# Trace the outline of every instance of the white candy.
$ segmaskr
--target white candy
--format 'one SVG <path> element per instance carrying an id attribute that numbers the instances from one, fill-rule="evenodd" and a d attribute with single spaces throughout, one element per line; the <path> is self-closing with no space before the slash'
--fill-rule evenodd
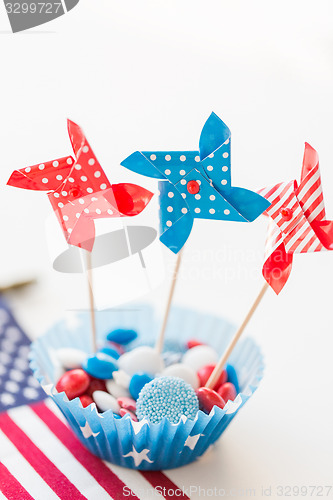
<path id="1" fill-rule="evenodd" d="M 123 370 L 130 375 L 132 375 L 138 372 L 142 371 L 151 375 L 162 372 L 164 368 L 164 364 L 163 360 L 161 356 L 154 348 L 146 346 L 141 346 L 130 351 L 124 354 L 119 358 L 118 362 L 119 368 Z"/>
<path id="2" fill-rule="evenodd" d="M 163 376 L 171 376 L 178 377 L 182 379 L 189 384 L 195 389 L 199 388 L 199 380 L 197 375 L 195 371 L 189 366 L 185 364 L 181 363 L 177 363 L 172 365 L 171 365 L 164 369 L 162 373 Z"/>
<path id="3" fill-rule="evenodd" d="M 93 392 L 92 397 L 94 401 L 98 407 L 102 412 L 109 410 L 111 410 L 115 413 L 119 413 L 120 407 L 118 404 L 116 399 L 111 395 L 103 391 L 98 390 Z"/>
<path id="4" fill-rule="evenodd" d="M 203 345 L 199 345 L 188 350 L 184 355 L 181 361 L 188 366 L 189 366 L 196 372 L 201 368 L 207 365 L 216 364 L 218 360 L 218 355 L 212 347 Z"/>
<path id="5" fill-rule="evenodd" d="M 125 388 L 115 382 L 115 381 L 111 379 L 106 381 L 106 387 L 109 393 L 117 399 L 121 397 L 131 397 L 129 391 Z"/>
<path id="6" fill-rule="evenodd" d="M 131 377 L 125 371 L 121 370 L 116 370 L 118 371 L 113 372 L 113 379 L 116 383 L 126 389 L 128 389 L 130 383 Z"/>
<path id="7" fill-rule="evenodd" d="M 67 348 L 61 348 L 56 351 L 57 357 L 62 366 L 66 369 L 70 369 L 81 368 L 82 364 L 87 357 L 87 353 L 78 349 L 66 347 Z"/>

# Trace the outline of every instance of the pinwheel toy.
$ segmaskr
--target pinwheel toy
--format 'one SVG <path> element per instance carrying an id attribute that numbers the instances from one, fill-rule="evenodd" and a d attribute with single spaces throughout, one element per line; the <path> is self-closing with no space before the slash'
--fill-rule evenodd
<path id="1" fill-rule="evenodd" d="M 143 175 L 161 180 L 160 185 L 160 200 L 161 242 L 175 253 L 179 252 L 190 235 L 194 218 L 250 222 L 256 219 L 269 206 L 269 202 L 257 193 L 231 185 L 230 138 L 230 130 L 216 114 L 212 113 L 206 122 L 202 130 L 199 143 L 199 151 L 195 151 L 135 152 L 121 163 L 124 167 Z"/>
<path id="2" fill-rule="evenodd" d="M 263 277 L 278 295 L 288 279 L 292 268 L 293 254 L 298 253 L 317 252 L 327 250 L 333 250 L 333 221 L 326 220 L 318 157 L 317 151 L 306 142 L 300 184 L 295 180 L 285 183 L 281 183 L 269 188 L 260 189 L 259 193 L 267 199 L 271 204 L 266 213 L 270 218 L 269 230 L 265 250 L 265 262 L 263 268 Z"/>
<path id="3" fill-rule="evenodd" d="M 67 243 L 92 251 L 95 237 L 95 228 L 94 219 L 101 218 L 132 216 L 138 215 L 148 205 L 153 193 L 137 185 L 127 183 L 111 184 L 93 152 L 80 127 L 68 119 L 68 131 L 75 158 L 68 156 L 55 160 L 14 171 L 7 183 L 12 186 L 31 190 L 48 191 L 47 195 L 64 233 Z"/>

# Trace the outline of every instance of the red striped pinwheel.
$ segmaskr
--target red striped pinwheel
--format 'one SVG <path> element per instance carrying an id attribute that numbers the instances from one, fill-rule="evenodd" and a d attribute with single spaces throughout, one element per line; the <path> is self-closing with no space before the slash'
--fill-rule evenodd
<path id="1" fill-rule="evenodd" d="M 138 215 L 147 205 L 154 194 L 149 191 L 137 185 L 127 183 L 111 184 L 93 152 L 80 127 L 68 119 L 68 131 L 75 158 L 68 156 L 55 160 L 14 171 L 7 184 L 20 188 L 43 191 L 49 191 L 47 194 L 53 208 L 64 233 L 67 243 L 92 251 L 95 235 L 95 228 L 94 219 L 101 218 L 132 216 Z"/>
<path id="2" fill-rule="evenodd" d="M 260 189 L 259 194 L 267 199 L 272 204 L 265 212 L 271 219 L 266 243 L 265 256 L 265 262 L 263 268 L 263 277 L 278 295 L 289 278 L 292 266 L 293 253 L 317 252 L 327 250 L 333 250 L 333 221 L 326 220 L 325 209 L 320 175 L 318 153 L 306 142 L 300 184 L 294 180 L 287 183 L 281 183 L 269 188 Z"/>

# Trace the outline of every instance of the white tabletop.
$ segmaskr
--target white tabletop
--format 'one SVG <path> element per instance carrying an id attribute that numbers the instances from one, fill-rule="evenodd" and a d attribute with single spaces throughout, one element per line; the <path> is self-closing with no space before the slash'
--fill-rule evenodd
<path id="1" fill-rule="evenodd" d="M 33 339 L 72 307 L 60 276 L 50 269 L 43 222 L 52 211 L 44 194 L 6 187 L 5 183 L 13 169 L 63 156 L 70 152 L 65 120 L 68 116 L 82 126 L 98 158 L 112 181 L 129 180 L 148 187 L 157 187 L 149 180 L 119 167 L 119 162 L 136 149 L 184 150 L 197 148 L 202 125 L 213 109 L 228 125 L 232 134 L 232 184 L 253 189 L 287 180 L 299 179 L 305 140 L 309 142 L 319 153 L 327 216 L 333 218 L 333 176 L 332 25 L 333 7 L 331 2 L 283 1 L 275 6 L 262 0 L 242 2 L 184 0 L 164 2 L 130 0 L 126 2 L 81 0 L 78 6 L 65 16 L 47 25 L 25 33 L 11 35 L 5 14 L 0 18 L 2 66 L 7 69 L 2 79 L 1 134 L 1 183 L 0 210 L 2 223 L 1 272 L 3 283 L 31 275 L 40 278 L 36 286 L 9 296 L 17 317 Z M 223 489 L 234 498 L 245 498 L 254 489 L 257 498 L 265 497 L 261 489 L 272 487 L 272 498 L 278 498 L 278 486 L 332 486 L 332 351 L 333 256 L 326 251 L 318 254 L 296 255 L 290 279 L 279 298 L 270 289 L 244 335 L 251 335 L 260 343 L 266 359 L 266 372 L 258 391 L 235 419 L 216 447 L 196 464 L 167 473 L 179 486 Z M 197 221 L 187 244 L 182 268 L 174 302 L 220 314 L 239 325 L 263 283 L 261 271 L 267 222 L 263 217 L 251 224 Z M 166 278 L 159 288 L 142 298 L 161 309 L 166 297 L 174 256 L 163 248 Z M 154 206 L 147 209 L 144 221 L 154 221 Z M 201 498 L 198 491 L 192 490 L 191 498 Z"/>

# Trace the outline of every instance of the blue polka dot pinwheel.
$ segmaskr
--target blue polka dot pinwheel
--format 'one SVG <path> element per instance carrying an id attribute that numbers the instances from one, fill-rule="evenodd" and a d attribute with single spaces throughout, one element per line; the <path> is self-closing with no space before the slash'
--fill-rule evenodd
<path id="1" fill-rule="evenodd" d="M 185 151 L 143 152 L 137 151 L 125 159 L 121 164 L 125 167 L 137 173 L 161 180 L 160 185 L 160 218 L 161 232 L 160 241 L 175 253 L 179 252 L 189 237 L 195 218 L 248 222 L 252 222 L 269 207 L 270 203 L 266 199 L 254 192 L 243 188 L 231 186 L 230 139 L 231 135 L 228 126 L 213 112 L 206 122 L 202 130 L 199 143 L 199 151 Z"/>

